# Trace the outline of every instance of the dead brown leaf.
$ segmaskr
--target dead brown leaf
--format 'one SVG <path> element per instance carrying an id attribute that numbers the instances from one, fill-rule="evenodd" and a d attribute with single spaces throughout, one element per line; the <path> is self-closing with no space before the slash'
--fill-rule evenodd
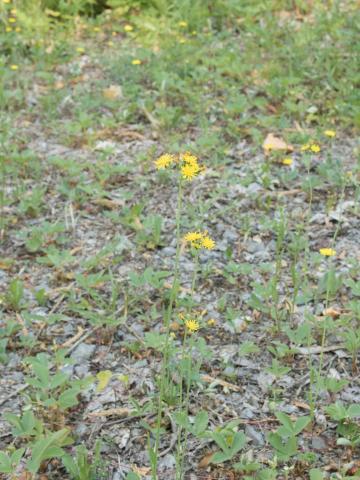
<path id="1" fill-rule="evenodd" d="M 272 151 L 293 151 L 293 146 L 288 144 L 282 139 L 273 135 L 272 133 L 269 133 L 266 137 L 263 143 L 263 148 L 266 154 Z"/>
<path id="2" fill-rule="evenodd" d="M 103 90 L 103 95 L 106 99 L 115 100 L 122 97 L 123 96 L 122 89 L 120 85 L 111 85 L 111 86 Z"/>

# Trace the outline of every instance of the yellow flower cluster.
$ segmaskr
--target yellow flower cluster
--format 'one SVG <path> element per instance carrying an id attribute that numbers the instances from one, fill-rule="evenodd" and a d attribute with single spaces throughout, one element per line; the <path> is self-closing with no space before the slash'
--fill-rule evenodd
<path id="1" fill-rule="evenodd" d="M 204 170 L 204 167 L 199 165 L 197 157 L 189 152 L 184 153 L 179 155 L 163 154 L 155 161 L 155 165 L 158 170 L 165 169 L 175 164 L 179 165 L 181 175 L 184 180 L 191 180 Z"/>
<path id="2" fill-rule="evenodd" d="M 184 241 L 191 244 L 191 246 L 197 249 L 204 248 L 208 250 L 213 250 L 215 247 L 215 241 L 208 236 L 206 231 L 204 232 L 188 232 L 183 238 Z"/>
<path id="3" fill-rule="evenodd" d="M 311 151 L 313 153 L 319 153 L 321 149 L 319 145 L 317 144 L 306 144 L 301 147 L 301 151 Z"/>

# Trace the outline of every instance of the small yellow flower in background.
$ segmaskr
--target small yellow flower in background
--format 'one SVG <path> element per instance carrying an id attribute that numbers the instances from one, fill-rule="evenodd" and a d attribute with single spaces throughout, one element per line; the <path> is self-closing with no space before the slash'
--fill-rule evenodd
<path id="1" fill-rule="evenodd" d="M 10 65 L 10 69 L 14 71 L 18 70 L 19 66 L 18 68 L 18 65 L 12 64 L 14 65 Z"/>
<path id="2" fill-rule="evenodd" d="M 132 25 L 128 24 L 127 23 L 124 27 L 124 31 L 126 32 L 130 32 L 133 31 L 134 27 Z"/>
<path id="3" fill-rule="evenodd" d="M 321 149 L 319 145 L 317 144 L 312 144 L 310 147 L 311 152 L 315 153 L 319 153 Z"/>
<path id="4" fill-rule="evenodd" d="M 163 169 L 165 169 L 171 165 L 175 160 L 175 159 L 174 155 L 168 154 L 163 154 L 154 162 L 156 167 L 158 170 Z"/>
<path id="5" fill-rule="evenodd" d="M 285 158 L 282 160 L 282 164 L 289 166 L 292 165 L 293 161 L 292 158 Z"/>
<path id="6" fill-rule="evenodd" d="M 6 27 L 5 31 L 8 32 L 6 33 L 12 32 L 13 29 L 10 27 Z"/>
<path id="7" fill-rule="evenodd" d="M 214 240 L 207 236 L 204 236 L 202 240 L 202 245 L 205 249 L 209 250 L 213 250 L 215 248 L 215 244 Z"/>
<path id="8" fill-rule="evenodd" d="M 211 318 L 207 321 L 208 326 L 214 326 L 216 322 L 215 319 Z"/>
<path id="9" fill-rule="evenodd" d="M 115 36 L 113 37 L 117 36 L 117 32 L 113 31 L 112 32 L 112 36 Z"/>
<path id="10" fill-rule="evenodd" d="M 81 54 L 85 52 L 85 49 L 82 47 L 78 47 L 77 46 L 76 51 Z"/>
<path id="11" fill-rule="evenodd" d="M 191 32 L 191 35 L 196 36 L 197 34 L 197 30 L 196 32 L 195 30 Z"/>
<path id="12" fill-rule="evenodd" d="M 333 130 L 326 130 L 325 129 L 324 134 L 327 136 L 331 138 L 335 137 L 336 136 L 336 132 Z"/>
<path id="13" fill-rule="evenodd" d="M 301 147 L 301 151 L 306 151 L 310 149 L 310 145 L 309 144 L 305 144 Z"/>
<path id="14" fill-rule="evenodd" d="M 16 27 L 15 30 L 17 32 L 21 32 L 21 28 L 20 27 Z"/>
<path id="15" fill-rule="evenodd" d="M 107 45 L 111 47 L 114 46 L 114 42 L 110 41 L 109 42 L 108 40 Z"/>
<path id="16" fill-rule="evenodd" d="M 173 340 L 174 339 L 176 338 L 176 334 L 174 332 L 170 332 L 170 336 Z"/>
<path id="17" fill-rule="evenodd" d="M 139 65 L 143 62 L 139 59 L 135 59 L 131 61 L 132 65 Z"/>
<path id="18" fill-rule="evenodd" d="M 190 320 L 186 320 L 185 323 L 186 329 L 191 333 L 193 333 L 199 330 L 200 326 L 198 322 L 197 321 L 193 319 L 188 319 Z"/>
<path id="19" fill-rule="evenodd" d="M 8 4 L 12 3 L 11 2 L 11 0 L 3 0 L 3 3 Z"/>
<path id="20" fill-rule="evenodd" d="M 10 13 L 15 16 L 17 14 L 17 10 L 14 8 L 10 10 Z"/>
<path id="21" fill-rule="evenodd" d="M 326 256 L 332 256 L 336 255 L 336 251 L 334 249 L 330 248 L 321 248 L 319 251 L 321 255 Z"/>
<path id="22" fill-rule="evenodd" d="M 95 32 L 100 32 L 101 28 L 100 30 L 100 27 L 94 27 L 93 30 Z"/>
<path id="23" fill-rule="evenodd" d="M 179 23 L 178 21 L 178 26 L 182 28 L 186 28 L 188 25 L 186 21 L 180 21 Z"/>
<path id="24" fill-rule="evenodd" d="M 185 44 L 187 40 L 185 40 L 187 39 L 183 37 L 179 39 L 179 43 L 181 44 Z"/>
<path id="25" fill-rule="evenodd" d="M 8 19 L 9 23 L 16 23 L 16 18 L 12 18 L 12 17 Z"/>

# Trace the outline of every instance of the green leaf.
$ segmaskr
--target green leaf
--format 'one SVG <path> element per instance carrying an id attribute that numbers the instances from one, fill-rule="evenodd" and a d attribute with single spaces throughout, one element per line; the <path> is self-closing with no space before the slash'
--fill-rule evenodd
<path id="1" fill-rule="evenodd" d="M 62 429 L 62 430 L 52 433 L 47 436 L 40 439 L 33 445 L 31 458 L 27 461 L 27 466 L 30 472 L 34 474 L 37 472 L 42 462 L 43 461 L 50 458 L 62 456 L 64 452 L 61 447 L 65 444 L 68 437 L 68 429 Z"/>
<path id="2" fill-rule="evenodd" d="M 311 420 L 312 419 L 308 416 L 303 416 L 299 418 L 296 421 L 294 428 L 294 435 L 298 435 L 309 423 Z"/>
<path id="3" fill-rule="evenodd" d="M 275 415 L 285 428 L 288 433 L 291 434 L 292 434 L 294 430 L 294 426 L 292 421 L 290 417 L 286 414 L 282 412 L 275 412 Z"/>
<path id="4" fill-rule="evenodd" d="M 11 458 L 4 452 L 0 451 L 0 472 L 3 473 L 11 473 L 13 469 L 12 466 Z"/>
<path id="5" fill-rule="evenodd" d="M 234 435 L 232 443 L 231 448 L 232 455 L 234 455 L 240 451 L 244 446 L 246 443 L 246 437 L 244 433 L 242 432 L 238 432 Z"/>
<path id="6" fill-rule="evenodd" d="M 199 435 L 204 432 L 207 427 L 208 423 L 208 413 L 205 411 L 201 411 L 196 415 L 194 425 L 194 431 L 195 435 Z"/>
<path id="7" fill-rule="evenodd" d="M 349 406 L 347 412 L 349 417 L 352 418 L 360 417 L 360 404 L 353 404 Z"/>
<path id="8" fill-rule="evenodd" d="M 318 469 L 311 469 L 309 473 L 310 473 L 310 480 L 323 480 L 324 478 L 324 476 L 322 472 Z"/>

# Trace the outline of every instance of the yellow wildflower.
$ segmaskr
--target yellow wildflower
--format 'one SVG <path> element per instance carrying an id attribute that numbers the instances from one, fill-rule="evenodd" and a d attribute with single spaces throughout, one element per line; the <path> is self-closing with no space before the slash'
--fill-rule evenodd
<path id="1" fill-rule="evenodd" d="M 326 130 L 325 129 L 324 134 L 327 136 L 331 138 L 335 137 L 336 136 L 336 132 L 333 130 Z"/>
<path id="2" fill-rule="evenodd" d="M 216 322 L 215 319 L 211 318 L 207 321 L 208 326 L 214 326 Z"/>
<path id="3" fill-rule="evenodd" d="M 112 41 L 108 41 L 107 44 L 110 48 L 111 47 L 115 45 L 114 44 Z"/>
<path id="4" fill-rule="evenodd" d="M 6 27 L 5 31 L 9 33 L 10 31 L 11 33 L 13 29 L 10 27 Z"/>
<path id="5" fill-rule="evenodd" d="M 178 23 L 179 27 L 184 28 L 186 28 L 188 25 L 186 21 L 181 21 L 179 22 Z"/>
<path id="6" fill-rule="evenodd" d="M 8 19 L 9 23 L 16 23 L 16 18 L 12 18 L 12 17 Z"/>
<path id="7" fill-rule="evenodd" d="M 301 151 L 306 151 L 310 149 L 310 145 L 309 144 L 305 144 L 301 147 Z"/>
<path id="8" fill-rule="evenodd" d="M 319 153 L 321 149 L 319 145 L 315 144 L 312 144 L 310 147 L 311 152 L 315 153 Z"/>
<path id="9" fill-rule="evenodd" d="M 336 251 L 334 249 L 330 248 L 321 248 L 319 251 L 321 255 L 326 256 L 332 256 L 336 255 Z"/>
<path id="10" fill-rule="evenodd" d="M 18 65 L 12 64 L 14 65 L 10 65 L 10 69 L 14 71 L 18 70 L 19 66 L 18 68 Z"/>
<path id="11" fill-rule="evenodd" d="M 186 42 L 186 38 L 182 37 L 180 38 L 179 39 L 179 43 L 181 44 L 185 44 Z"/>
<path id="12" fill-rule="evenodd" d="M 15 30 L 16 32 L 20 32 L 21 30 L 21 28 L 20 27 L 16 27 Z"/>
<path id="13" fill-rule="evenodd" d="M 193 165 L 197 165 L 198 158 L 194 155 L 189 152 L 185 152 L 185 153 L 181 155 L 181 158 L 185 163 Z"/>
<path id="14" fill-rule="evenodd" d="M 17 10 L 14 8 L 10 10 L 10 13 L 15 16 L 17 14 Z"/>
<path id="15" fill-rule="evenodd" d="M 208 236 L 204 236 L 202 240 L 202 245 L 205 249 L 212 250 L 215 248 L 215 243 L 213 239 L 212 239 Z"/>
<path id="16" fill-rule="evenodd" d="M 139 65 L 143 62 L 139 59 L 135 59 L 131 61 L 132 65 Z"/>
<path id="17" fill-rule="evenodd" d="M 117 32 L 116 31 L 112 31 L 112 36 L 115 36 L 113 37 L 117 36 Z"/>
<path id="18" fill-rule="evenodd" d="M 168 154 L 163 154 L 155 161 L 155 165 L 158 170 L 163 169 L 165 169 L 171 165 L 174 161 L 174 155 Z"/>
<path id="19" fill-rule="evenodd" d="M 191 180 L 195 177 L 197 176 L 200 171 L 200 167 L 196 164 L 185 164 L 185 165 L 181 167 L 181 172 L 183 179 L 187 180 Z"/>
<path id="20" fill-rule="evenodd" d="M 78 47 L 77 46 L 76 51 L 81 54 L 85 52 L 85 49 L 82 47 Z"/>
<path id="21" fill-rule="evenodd" d="M 195 248 L 201 248 L 202 244 L 203 236 L 203 234 L 199 232 L 188 232 L 183 238 L 184 241 L 192 244 L 190 245 Z"/>
<path id="22" fill-rule="evenodd" d="M 124 27 L 124 31 L 126 32 L 130 32 L 133 31 L 134 27 L 132 25 L 128 24 L 127 23 Z"/>
<path id="23" fill-rule="evenodd" d="M 282 160 L 282 164 L 289 166 L 292 165 L 293 161 L 292 158 L 285 158 Z"/>
<path id="24" fill-rule="evenodd" d="M 185 325 L 187 329 L 190 333 L 193 333 L 199 330 L 200 326 L 197 320 L 193 319 L 189 319 L 185 321 Z"/>
<path id="25" fill-rule="evenodd" d="M 3 3 L 7 4 L 11 3 L 11 0 L 3 0 Z"/>

